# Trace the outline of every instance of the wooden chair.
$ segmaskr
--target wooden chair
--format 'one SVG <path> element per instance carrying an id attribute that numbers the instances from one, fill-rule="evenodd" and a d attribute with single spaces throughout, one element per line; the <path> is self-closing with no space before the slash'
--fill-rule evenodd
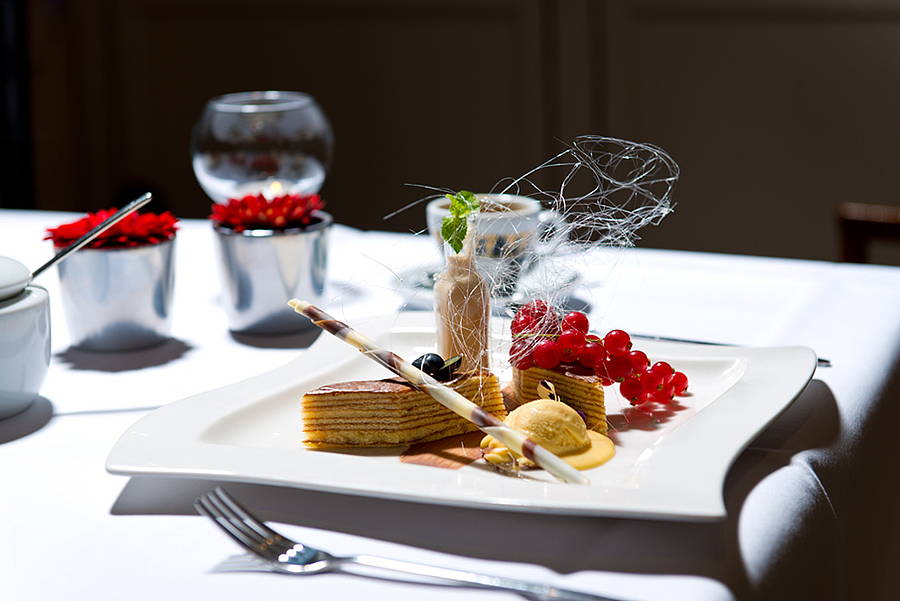
<path id="1" fill-rule="evenodd" d="M 841 239 L 841 260 L 845 262 L 866 263 L 869 258 L 868 252 L 870 243 L 874 240 L 892 240 L 900 243 L 900 207 L 896 206 L 880 205 L 864 203 L 845 202 L 838 206 L 838 221 Z"/>

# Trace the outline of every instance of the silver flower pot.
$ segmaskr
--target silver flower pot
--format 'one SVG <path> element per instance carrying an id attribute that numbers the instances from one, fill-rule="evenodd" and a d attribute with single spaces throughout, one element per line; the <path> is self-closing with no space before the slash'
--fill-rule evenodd
<path id="1" fill-rule="evenodd" d="M 87 350 L 105 352 L 134 350 L 159 344 L 169 339 L 171 321 L 170 312 L 174 281 L 174 239 L 159 244 L 123 249 L 82 249 L 58 265 L 64 307 L 72 346 Z"/>
<path id="2" fill-rule="evenodd" d="M 317 221 L 305 227 L 280 231 L 276 230 L 258 229 L 236 232 L 229 228 L 214 224 L 219 251 L 224 293 L 224 303 L 230 329 L 238 333 L 270 335 L 295 333 L 313 326 L 310 321 L 296 314 L 286 303 L 295 297 L 318 302 L 323 294 L 327 269 L 328 233 L 333 221 L 328 213 L 314 212 Z"/>

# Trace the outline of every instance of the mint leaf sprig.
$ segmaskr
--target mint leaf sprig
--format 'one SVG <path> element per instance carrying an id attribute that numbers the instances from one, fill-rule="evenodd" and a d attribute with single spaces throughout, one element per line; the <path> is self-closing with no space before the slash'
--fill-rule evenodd
<path id="1" fill-rule="evenodd" d="M 444 195 L 451 201 L 449 208 L 450 215 L 443 218 L 441 226 L 441 234 L 443 238 L 457 254 L 461 251 L 468 227 L 467 216 L 480 210 L 480 202 L 473 192 L 462 190 L 453 195 L 449 194 Z"/>

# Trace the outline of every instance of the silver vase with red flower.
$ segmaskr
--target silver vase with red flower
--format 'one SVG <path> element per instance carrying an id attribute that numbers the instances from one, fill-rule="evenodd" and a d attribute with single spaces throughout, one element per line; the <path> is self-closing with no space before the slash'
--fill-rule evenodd
<path id="1" fill-rule="evenodd" d="M 269 199 L 259 194 L 231 200 L 223 205 L 214 205 L 211 217 L 218 247 L 223 288 L 222 299 L 230 330 L 236 333 L 267 336 L 296 333 L 312 327 L 309 320 L 297 319 L 296 313 L 286 304 L 289 299 L 297 297 L 320 301 L 325 289 L 328 253 L 328 235 L 333 222 L 332 217 L 321 209 L 324 205 L 317 195 L 285 195 Z"/>
<path id="2" fill-rule="evenodd" d="M 131 214 L 88 246 L 58 265 L 63 304 L 71 347 L 83 350 L 102 352 L 130 351 L 158 345 L 170 339 L 172 294 L 174 285 L 174 253 L 176 218 L 169 213 Z M 78 237 L 115 211 L 111 210 L 90 214 L 81 220 L 48 230 L 48 236 L 57 248 L 69 245 L 71 237 Z"/>

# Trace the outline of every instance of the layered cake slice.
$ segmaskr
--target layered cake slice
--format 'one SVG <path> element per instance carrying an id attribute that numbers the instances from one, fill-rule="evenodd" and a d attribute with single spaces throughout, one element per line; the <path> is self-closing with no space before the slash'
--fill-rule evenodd
<path id="1" fill-rule="evenodd" d="M 599 378 L 591 370 L 579 368 L 575 366 L 561 366 L 554 369 L 548 369 L 533 367 L 524 370 L 513 368 L 513 392 L 517 403 L 521 404 L 538 398 L 538 384 L 542 379 L 552 383 L 560 400 L 566 403 L 581 414 L 588 428 L 602 434 L 606 434 L 607 428 L 604 400 L 604 390 Z"/>
<path id="2" fill-rule="evenodd" d="M 430 441 L 475 431 L 477 426 L 447 409 L 426 393 L 418 390 L 401 378 L 392 378 L 383 380 L 346 382 L 326 385 L 308 392 L 302 398 L 303 444 L 313 448 L 349 448 L 398 446 Z M 488 372 L 470 372 L 460 374 L 444 383 L 486 411 L 502 420 L 506 413 L 497 377 Z"/>

